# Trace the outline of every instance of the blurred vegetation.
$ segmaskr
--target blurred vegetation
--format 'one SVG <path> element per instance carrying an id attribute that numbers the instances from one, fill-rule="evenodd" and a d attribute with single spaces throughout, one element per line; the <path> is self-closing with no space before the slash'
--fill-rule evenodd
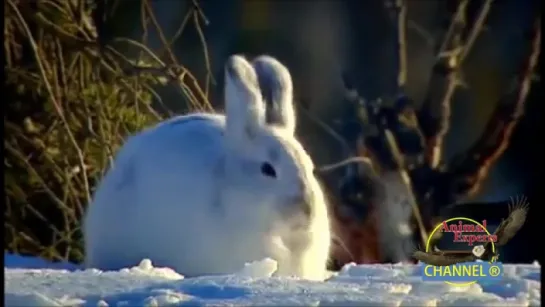
<path id="1" fill-rule="evenodd" d="M 50 0 L 34 1 L 6 0 L 4 4 L 4 60 L 6 112 L 4 116 L 4 144 L 6 151 L 4 158 L 6 202 L 4 210 L 5 250 L 12 252 L 37 255 L 54 260 L 82 261 L 83 254 L 79 221 L 93 192 L 92 188 L 113 161 L 113 155 L 126 136 L 156 122 L 168 113 L 155 90 L 169 86 L 176 87 L 186 110 L 211 109 L 206 93 L 189 71 L 177 63 L 170 50 L 173 41 L 162 37 L 163 45 L 161 53 L 171 55 L 167 64 L 146 47 L 145 36 L 139 41 L 111 35 L 125 30 L 111 26 L 117 12 L 127 12 L 127 3 L 116 1 Z M 141 15 L 143 32 L 149 27 L 158 26 L 148 1 L 129 1 L 134 12 Z M 196 4 L 188 13 L 197 26 L 201 15 Z"/>

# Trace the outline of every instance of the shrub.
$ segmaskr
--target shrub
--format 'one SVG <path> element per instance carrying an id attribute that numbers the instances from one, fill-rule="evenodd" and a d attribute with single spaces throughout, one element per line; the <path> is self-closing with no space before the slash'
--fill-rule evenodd
<path id="1" fill-rule="evenodd" d="M 154 88 L 173 84 L 180 88 L 187 109 L 210 107 L 195 78 L 182 66 L 166 65 L 141 43 L 130 39 L 104 36 L 105 17 L 110 8 L 105 6 L 106 1 L 23 1 L 9 0 L 4 2 L 4 47 L 5 97 L 8 101 L 4 118 L 5 171 L 4 175 L 6 196 L 5 217 L 5 249 L 11 252 L 36 255 L 55 260 L 82 261 L 83 255 L 80 228 L 80 220 L 93 191 L 93 187 L 113 161 L 113 156 L 126 136 L 161 119 L 162 115 L 152 106 L 161 102 Z M 126 54 L 137 54 L 133 59 Z M 150 8 L 142 1 L 142 7 Z"/>

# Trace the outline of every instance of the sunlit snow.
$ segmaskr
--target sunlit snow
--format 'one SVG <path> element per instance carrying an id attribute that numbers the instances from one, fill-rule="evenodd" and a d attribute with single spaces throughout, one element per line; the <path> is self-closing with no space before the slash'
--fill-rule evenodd
<path id="1" fill-rule="evenodd" d="M 163 306 L 167 305 L 182 306 L 307 306 L 540 306 L 540 267 L 539 263 L 520 265 L 505 265 L 505 276 L 501 281 L 492 283 L 480 283 L 464 287 L 453 286 L 440 282 L 422 281 L 417 265 L 396 264 L 366 265 L 347 265 L 337 274 L 323 282 L 313 282 L 291 278 L 281 278 L 271 277 L 276 269 L 276 262 L 270 258 L 248 264 L 236 274 L 220 276 L 208 276 L 188 279 L 168 268 L 157 268 L 148 260 L 143 260 L 139 266 L 118 271 L 104 272 L 95 269 L 79 270 L 77 265 L 62 263 L 52 264 L 40 259 L 5 254 L 5 306 Z"/>

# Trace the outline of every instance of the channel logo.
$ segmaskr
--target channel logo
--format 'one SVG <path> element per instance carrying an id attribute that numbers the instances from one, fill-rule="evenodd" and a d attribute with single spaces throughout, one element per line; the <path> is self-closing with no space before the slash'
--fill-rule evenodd
<path id="1" fill-rule="evenodd" d="M 460 263 L 447 266 L 421 265 L 421 275 L 423 280 L 438 281 L 443 281 L 453 283 L 464 283 L 482 281 L 493 281 L 501 279 L 503 275 L 503 264 L 500 262 L 469 262 L 465 263 Z"/>
<path id="2" fill-rule="evenodd" d="M 490 233 L 487 228 L 487 220 L 481 222 L 465 217 L 455 217 L 439 223 L 430 234 L 424 250 L 418 250 L 413 253 L 413 257 L 421 262 L 420 271 L 423 280 L 442 281 L 452 285 L 465 286 L 472 284 L 478 281 L 501 279 L 504 271 L 502 263 L 496 261 L 499 256 L 499 249 L 507 244 L 510 240 L 522 227 L 527 217 L 528 205 L 525 197 L 511 201 L 509 217 L 502 221 L 494 233 Z M 431 242 L 436 232 L 444 233 L 440 237 L 450 241 L 449 247 L 453 246 L 456 250 L 440 250 L 435 242 Z"/>

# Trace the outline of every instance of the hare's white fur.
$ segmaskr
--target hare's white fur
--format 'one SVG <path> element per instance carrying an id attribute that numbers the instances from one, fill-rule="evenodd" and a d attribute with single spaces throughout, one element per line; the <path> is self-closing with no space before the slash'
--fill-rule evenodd
<path id="1" fill-rule="evenodd" d="M 225 92 L 226 114 L 195 114 L 173 118 L 131 137 L 118 153 L 113 166 L 100 183 L 86 214 L 84 222 L 85 260 L 88 267 L 110 270 L 136 265 L 144 258 L 149 258 L 156 265 L 170 267 L 187 276 L 231 273 L 241 269 L 245 263 L 269 257 L 278 261 L 277 275 L 292 275 L 309 279 L 319 280 L 325 277 L 330 241 L 329 221 L 324 196 L 314 175 L 312 160 L 294 136 L 295 120 L 292 103 L 292 82 L 288 70 L 275 59 L 267 56 L 259 57 L 251 64 L 242 57 L 235 54 L 229 58 L 225 67 Z M 270 83 L 272 107 L 267 108 L 259 88 L 258 78 Z M 277 177 L 264 175 L 261 169 L 265 162 L 273 166 Z"/>

